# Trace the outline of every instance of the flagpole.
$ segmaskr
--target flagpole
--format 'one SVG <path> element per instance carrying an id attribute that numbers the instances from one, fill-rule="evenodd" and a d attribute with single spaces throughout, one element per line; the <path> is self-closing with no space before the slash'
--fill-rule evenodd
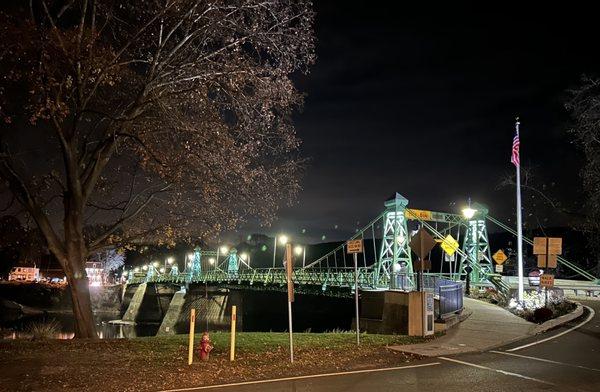
<path id="1" fill-rule="evenodd" d="M 524 285 L 523 278 L 523 265 L 522 242 L 522 211 L 521 204 L 520 169 L 520 158 L 519 163 L 515 165 L 516 167 L 516 197 L 517 219 L 517 237 L 518 271 L 518 298 L 519 304 L 523 302 Z M 520 124 L 519 119 L 517 116 L 515 126 L 516 130 L 516 134 L 520 140 L 519 131 L 519 126 Z"/>

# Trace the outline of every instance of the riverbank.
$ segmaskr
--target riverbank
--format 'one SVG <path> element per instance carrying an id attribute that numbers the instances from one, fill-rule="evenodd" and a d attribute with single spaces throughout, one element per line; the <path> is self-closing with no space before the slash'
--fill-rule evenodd
<path id="1" fill-rule="evenodd" d="M 418 357 L 413 355 L 389 350 L 388 346 L 422 342 L 424 339 L 397 335 L 361 335 L 361 346 L 357 350 L 354 333 L 295 333 L 295 363 L 289 364 L 288 333 L 238 333 L 236 341 L 236 361 L 229 362 L 229 333 L 211 333 L 214 349 L 208 362 L 201 362 L 196 355 L 194 365 L 187 366 L 187 335 L 130 339 L 47 341 L 0 341 L 0 391 L 24 391 L 28 390 L 61 391 L 99 390 L 106 391 L 148 391 L 272 378 L 401 365 Z M 196 347 L 202 337 L 198 334 L 196 338 Z"/>

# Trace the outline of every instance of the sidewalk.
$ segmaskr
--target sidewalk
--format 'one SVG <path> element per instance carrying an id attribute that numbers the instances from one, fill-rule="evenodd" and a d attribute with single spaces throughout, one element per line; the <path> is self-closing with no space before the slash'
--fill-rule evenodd
<path id="1" fill-rule="evenodd" d="M 426 343 L 397 346 L 389 347 L 395 350 L 426 356 L 433 356 L 448 355 L 469 352 L 483 351 L 512 342 L 531 335 L 536 325 L 514 315 L 498 306 L 481 301 L 468 298 L 464 298 L 465 309 L 473 313 L 464 321 L 448 331 L 446 335 Z"/>

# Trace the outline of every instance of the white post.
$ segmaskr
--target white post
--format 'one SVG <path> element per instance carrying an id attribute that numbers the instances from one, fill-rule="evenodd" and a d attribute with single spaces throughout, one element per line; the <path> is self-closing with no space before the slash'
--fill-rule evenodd
<path id="1" fill-rule="evenodd" d="M 519 163 L 516 167 L 516 185 L 517 183 L 516 192 L 517 214 L 517 238 L 518 260 L 518 299 L 521 304 L 523 300 L 524 285 L 523 279 L 523 265 L 522 242 L 522 219 L 521 200 L 520 177 L 520 158 Z M 520 139 L 519 132 L 519 127 L 520 123 L 518 117 L 515 125 L 516 129 L 516 134 Z"/>
<path id="2" fill-rule="evenodd" d="M 288 302 L 288 325 L 289 333 L 290 355 L 290 362 L 293 363 L 294 361 L 293 346 L 293 335 L 292 312 L 292 303 L 294 300 L 293 268 L 292 245 L 288 242 L 285 247 L 285 262 L 287 282 Z"/>
<path id="3" fill-rule="evenodd" d="M 276 258 L 276 254 L 277 240 L 277 236 L 276 234 L 274 240 L 274 244 L 273 261 L 273 268 L 275 268 Z"/>
<path id="4" fill-rule="evenodd" d="M 293 363 L 294 361 L 293 342 L 292 321 L 292 302 L 288 300 L 288 321 L 289 327 L 288 325 L 289 330 L 289 334 L 290 354 L 290 362 Z"/>
<path id="5" fill-rule="evenodd" d="M 303 261 L 302 265 L 304 269 L 305 266 L 305 262 L 306 250 L 306 245 L 304 245 L 303 248 Z"/>
<path id="6" fill-rule="evenodd" d="M 219 245 L 218 241 L 217 244 L 217 259 L 215 261 L 215 268 L 214 266 L 213 271 L 217 269 L 218 267 L 219 269 L 219 251 L 221 248 Z"/>
<path id="7" fill-rule="evenodd" d="M 358 278 L 357 257 L 357 253 L 354 253 L 353 256 L 354 260 L 355 284 L 355 308 L 356 330 L 356 337 L 357 345 L 360 345 L 360 329 L 359 325 L 360 321 L 359 314 L 359 299 Z"/>

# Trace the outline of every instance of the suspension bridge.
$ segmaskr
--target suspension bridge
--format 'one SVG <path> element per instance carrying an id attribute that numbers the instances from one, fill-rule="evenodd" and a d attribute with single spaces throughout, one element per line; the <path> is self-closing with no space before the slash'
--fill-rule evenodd
<path id="1" fill-rule="evenodd" d="M 450 213 L 408 208 L 409 201 L 397 193 L 384 202 L 385 210 L 347 240 L 360 239 L 373 248 L 361 254 L 357 271 L 358 290 L 400 289 L 408 291 L 415 289 L 416 282 L 412 256 L 409 244 L 411 236 L 409 225 L 425 228 L 439 242 L 447 241 L 449 236 L 462 245 L 455 247 L 455 254 L 451 255 L 442 250 L 440 255 L 442 259 L 440 271 L 429 271 L 424 275 L 458 281 L 464 280 L 469 273 L 472 285 L 494 287 L 500 292 L 507 294 L 512 284 L 494 271 L 487 228 L 489 223 L 516 236 L 514 229 L 489 215 L 488 208 L 474 203 L 471 216 Z M 201 283 L 216 285 L 242 285 L 265 290 L 283 286 L 288 282 L 284 267 L 253 268 L 232 248 L 224 257 L 223 263 L 218 262 L 219 251 L 209 251 L 196 248 L 192 260 L 181 273 L 176 266 L 168 272 L 159 270 L 151 264 L 147 271 L 128 274 L 128 284 L 148 282 L 184 284 Z M 353 262 L 349 256 L 344 242 L 329 252 L 294 269 L 292 277 L 296 286 L 317 288 L 324 292 L 334 289 L 355 289 L 355 272 Z M 559 265 L 579 276 L 581 281 L 594 285 L 599 281 L 594 275 L 559 255 L 558 260 Z M 212 269 L 206 267 L 206 258 L 213 260 L 216 256 L 217 262 Z M 532 239 L 524 238 L 525 243 L 533 245 Z"/>

